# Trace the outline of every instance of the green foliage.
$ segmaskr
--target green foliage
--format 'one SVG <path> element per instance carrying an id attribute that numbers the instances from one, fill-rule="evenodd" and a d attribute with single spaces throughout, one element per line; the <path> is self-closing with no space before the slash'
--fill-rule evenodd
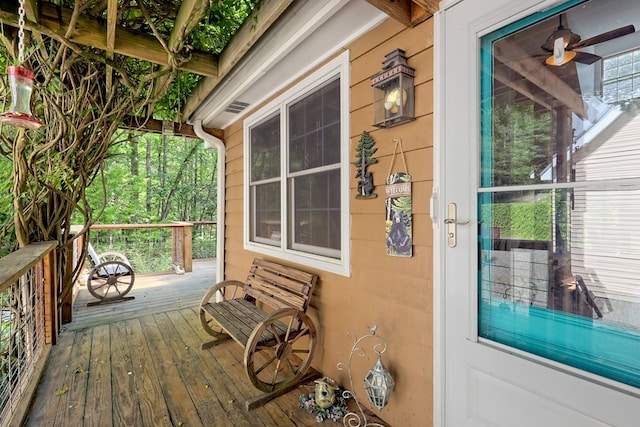
<path id="1" fill-rule="evenodd" d="M 0 257 L 4 256 L 13 250 L 13 241 L 12 236 L 5 235 L 6 231 L 10 230 L 13 224 L 13 208 L 12 185 L 12 162 L 7 159 L 7 158 L 0 156 Z"/>
<path id="2" fill-rule="evenodd" d="M 173 221 L 188 221 L 215 220 L 217 211 L 216 180 L 217 151 L 205 149 L 201 141 L 172 136 L 153 134 L 140 134 L 112 147 L 109 158 L 105 160 L 103 172 L 105 179 L 106 194 L 103 193 L 102 183 L 97 180 L 87 188 L 87 197 L 90 208 L 95 212 L 103 211 L 97 222 L 102 224 L 121 223 L 155 223 Z M 82 219 L 75 217 L 74 223 Z"/>
<path id="3" fill-rule="evenodd" d="M 540 112 L 535 109 L 535 103 L 526 104 L 509 105 L 496 107 L 493 114 L 493 135 L 491 159 L 494 186 L 517 185 L 531 184 L 539 182 L 543 170 L 550 164 L 552 157 L 550 150 L 551 115 L 549 112 Z"/>
<path id="4" fill-rule="evenodd" d="M 514 239 L 544 241 L 549 241 L 553 238 L 551 229 L 552 219 L 551 198 L 533 202 L 527 202 L 505 203 L 485 205 L 481 207 L 481 218 L 491 218 L 491 227 L 500 229 L 500 238 L 507 239 Z"/>
<path id="5" fill-rule="evenodd" d="M 153 117 L 159 120 L 174 120 L 181 121 L 179 115 L 188 98 L 199 82 L 202 78 L 201 76 L 186 72 L 180 72 L 177 76 L 176 80 L 169 86 L 163 96 L 155 107 Z"/>
<path id="6" fill-rule="evenodd" d="M 208 15 L 193 31 L 191 35 L 191 41 L 193 48 L 207 52 L 218 54 L 224 49 L 237 30 L 247 18 L 259 2 L 259 0 L 222 0 L 213 2 L 212 7 Z"/>

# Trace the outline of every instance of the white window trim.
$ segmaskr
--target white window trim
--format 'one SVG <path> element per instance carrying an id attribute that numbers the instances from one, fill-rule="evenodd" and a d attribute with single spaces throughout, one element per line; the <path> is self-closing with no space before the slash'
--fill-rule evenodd
<path id="1" fill-rule="evenodd" d="M 249 117 L 244 122 L 244 214 L 243 222 L 244 249 L 299 264 L 349 277 L 350 273 L 350 200 L 349 121 L 349 81 L 350 73 L 349 52 L 345 51 L 300 82 L 292 87 Z M 340 143 L 341 157 L 341 255 L 339 259 L 302 252 L 286 247 L 288 226 L 281 227 L 281 238 L 279 246 L 263 244 L 250 240 L 250 145 L 250 130 L 253 125 L 257 124 L 279 110 L 281 125 L 281 170 L 285 178 L 281 180 L 281 194 L 286 195 L 286 174 L 288 161 L 287 149 L 287 105 L 323 85 L 335 76 L 340 76 L 341 125 L 341 139 Z M 287 224 L 287 197 L 281 197 L 281 224 Z"/>

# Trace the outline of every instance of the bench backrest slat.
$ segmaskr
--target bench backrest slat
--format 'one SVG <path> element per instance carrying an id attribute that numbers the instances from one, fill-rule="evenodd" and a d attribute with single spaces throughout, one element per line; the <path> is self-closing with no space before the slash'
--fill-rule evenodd
<path id="1" fill-rule="evenodd" d="M 317 279 L 316 275 L 297 269 L 272 262 L 259 259 L 255 259 L 244 287 L 244 295 L 249 296 L 275 309 L 292 307 L 306 312 Z"/>

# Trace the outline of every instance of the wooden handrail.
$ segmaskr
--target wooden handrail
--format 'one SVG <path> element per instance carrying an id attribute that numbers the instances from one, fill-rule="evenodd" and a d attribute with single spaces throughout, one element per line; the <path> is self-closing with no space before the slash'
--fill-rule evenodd
<path id="1" fill-rule="evenodd" d="M 148 229 L 171 228 L 177 228 L 193 224 L 190 222 L 174 222 L 176 223 L 154 224 L 95 224 L 90 226 L 91 230 L 101 230 L 134 229 Z"/>
<path id="2" fill-rule="evenodd" d="M 58 242 L 40 242 L 34 243 L 9 254 L 4 257 L 0 258 L 0 292 L 4 291 L 34 266 L 48 255 L 52 251 L 56 248 Z"/>

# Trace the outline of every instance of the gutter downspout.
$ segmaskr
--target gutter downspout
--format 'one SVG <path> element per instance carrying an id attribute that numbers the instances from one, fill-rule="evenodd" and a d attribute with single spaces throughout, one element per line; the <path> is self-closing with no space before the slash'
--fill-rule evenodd
<path id="1" fill-rule="evenodd" d="M 202 120 L 196 120 L 193 126 L 196 135 L 204 141 L 206 148 L 214 148 L 218 150 L 217 167 L 217 214 L 216 237 L 217 241 L 216 258 L 216 282 L 224 281 L 224 259 L 225 255 L 224 251 L 225 243 L 225 201 L 226 147 L 220 139 L 204 131 L 202 124 Z"/>

